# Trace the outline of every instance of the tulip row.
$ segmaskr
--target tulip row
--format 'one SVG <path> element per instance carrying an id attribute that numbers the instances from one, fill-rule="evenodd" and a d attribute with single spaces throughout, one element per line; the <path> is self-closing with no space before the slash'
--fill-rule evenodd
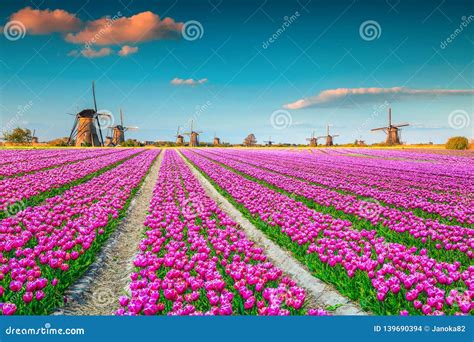
<path id="1" fill-rule="evenodd" d="M 63 187 L 82 181 L 84 177 L 95 176 L 95 173 L 105 168 L 112 167 L 117 163 L 143 151 L 144 150 L 126 149 L 109 154 L 90 159 L 84 160 L 71 165 L 67 164 L 59 167 L 21 176 L 22 177 L 7 178 L 0 180 L 0 218 L 13 214 L 29 205 L 28 200 L 35 204 L 44 199 L 60 193 Z M 41 198 L 37 201 L 32 201 L 37 196 Z M 17 205 L 18 201 L 23 202 Z"/>
<path id="2" fill-rule="evenodd" d="M 14 216 L 0 220 L 0 300 L 3 314 L 47 314 L 63 303 L 63 293 L 87 268 L 93 261 L 95 255 L 123 216 L 134 194 L 159 152 L 155 150 L 149 150 L 138 155 L 87 182 L 69 189 L 61 195 L 47 199 L 43 205 L 28 208 Z"/>
<path id="3" fill-rule="evenodd" d="M 62 149 L 41 149 L 37 150 L 23 149 L 13 149 L 11 150 L 0 150 L 0 165 L 22 162 L 27 158 L 29 160 L 37 160 L 47 158 L 54 158 L 69 153 L 69 150 Z"/>
<path id="4" fill-rule="evenodd" d="M 445 225 L 429 219 L 425 220 L 408 211 L 402 211 L 381 205 L 375 202 L 359 200 L 354 196 L 342 194 L 333 190 L 312 185 L 297 179 L 246 164 L 218 154 L 207 152 L 199 152 L 199 154 L 211 160 L 231 168 L 254 180 L 263 181 L 263 185 L 269 185 L 290 195 L 297 195 L 299 200 L 310 205 L 319 211 L 325 212 L 337 217 L 351 220 L 354 226 L 363 229 L 376 229 L 378 234 L 384 236 L 390 241 L 429 249 L 430 255 L 441 261 L 460 261 L 467 265 L 474 257 L 474 230 L 457 226 Z"/>
<path id="5" fill-rule="evenodd" d="M 266 168 L 277 172 L 339 191 L 360 196 L 373 198 L 384 203 L 404 209 L 409 209 L 422 216 L 427 217 L 435 215 L 442 218 L 448 218 L 442 223 L 448 223 L 454 219 L 462 224 L 470 225 L 474 224 L 474 199 L 469 191 L 474 191 L 472 181 L 464 184 L 462 189 L 453 194 L 451 193 L 453 184 L 458 185 L 462 182 L 455 178 L 445 182 L 435 191 L 425 189 L 431 189 L 430 185 L 413 180 L 410 185 L 404 186 L 402 181 L 395 176 L 391 180 L 393 169 L 387 176 L 387 171 L 369 176 L 370 172 L 378 167 L 369 164 L 362 168 L 357 168 L 357 158 L 346 157 L 351 163 L 341 163 L 341 157 L 326 160 L 322 157 L 315 158 L 282 151 L 268 153 L 240 151 L 226 151 L 225 156 L 230 156 L 253 165 Z M 439 176 L 431 176 L 430 184 L 436 180 Z M 463 182 L 469 181 L 469 177 L 464 177 Z"/>
<path id="6" fill-rule="evenodd" d="M 13 163 L 0 165 L 0 177 L 11 176 L 19 176 L 25 173 L 29 173 L 40 170 L 51 168 L 65 164 L 72 163 L 113 153 L 113 150 L 97 149 L 99 150 L 68 150 L 68 152 L 57 156 L 39 159 L 30 159 L 30 155 L 22 155 L 23 160 Z"/>
<path id="7" fill-rule="evenodd" d="M 183 154 L 240 210 L 260 229 L 281 246 L 292 252 L 293 256 L 308 266 L 315 276 L 333 284 L 341 293 L 354 300 L 359 300 L 361 306 L 377 314 L 468 314 L 474 311 L 474 266 L 466 265 L 463 271 L 459 261 L 451 263 L 437 261 L 427 256 L 426 250 L 388 242 L 373 230 L 354 230 L 350 221 L 333 218 L 329 215 L 316 212 L 301 203 L 241 176 L 191 151 L 184 151 Z"/>
<path id="8" fill-rule="evenodd" d="M 386 187 L 395 184 L 399 184 L 422 189 L 428 186 L 433 190 L 443 192 L 466 191 L 466 186 L 473 190 L 473 186 L 470 181 L 474 176 L 472 169 L 467 162 L 453 162 L 450 164 L 401 160 L 392 160 L 389 155 L 374 158 L 369 155 L 365 158 L 361 155 L 334 153 L 332 154 L 327 153 L 318 156 L 308 153 L 298 155 L 297 158 L 301 165 L 309 164 L 315 167 L 319 167 L 324 171 L 325 169 L 333 171 L 342 177 L 356 177 L 359 183 L 367 182 L 366 178 L 369 178 L 370 182 L 376 182 L 382 187 Z M 275 151 L 272 153 L 263 153 L 264 156 L 277 155 L 283 158 L 289 159 L 297 157 L 294 153 L 288 153 L 285 151 Z"/>
<path id="9" fill-rule="evenodd" d="M 217 204 L 205 194 L 204 190 L 188 167 L 175 151 L 167 150 L 163 159 L 150 207 L 150 213 L 145 222 L 146 236 L 141 242 L 139 247 L 141 251 L 134 260 L 135 271 L 131 275 L 131 297 L 124 296 L 119 299 L 121 307 L 117 312 L 118 315 L 230 315 L 271 315 L 310 314 L 321 315 L 328 314 L 321 309 L 307 311 L 304 307 L 305 301 L 305 291 L 288 278 L 283 275 L 282 271 L 267 261 L 262 249 L 256 247 L 230 218 L 218 208 Z"/>
<path id="10" fill-rule="evenodd" d="M 473 154 L 468 152 L 464 157 L 459 150 L 457 155 L 451 155 L 452 151 L 444 151 L 450 154 L 445 154 L 433 153 L 438 151 L 422 152 L 418 150 L 404 151 L 391 150 L 361 149 L 348 149 L 346 150 L 341 150 L 342 153 L 347 154 L 351 154 L 355 153 L 372 157 L 376 157 L 384 159 L 391 158 L 395 158 L 405 160 L 409 160 L 425 162 L 425 161 L 438 164 L 457 165 L 467 165 L 472 164 L 472 160 Z"/>

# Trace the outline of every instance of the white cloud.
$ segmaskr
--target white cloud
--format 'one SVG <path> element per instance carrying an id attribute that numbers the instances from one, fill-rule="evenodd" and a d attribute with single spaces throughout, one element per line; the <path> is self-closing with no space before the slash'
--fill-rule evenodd
<path id="1" fill-rule="evenodd" d="M 344 100 L 350 99 L 354 102 L 365 102 L 396 101 L 405 98 L 440 96 L 451 96 L 474 95 L 474 89 L 414 89 L 403 87 L 393 87 L 391 88 L 341 88 L 325 90 L 316 95 L 310 97 L 297 100 L 291 103 L 285 104 L 283 108 L 290 109 L 300 109 L 310 107 L 328 107 L 342 104 Z M 347 103 L 351 104 L 351 100 Z"/>

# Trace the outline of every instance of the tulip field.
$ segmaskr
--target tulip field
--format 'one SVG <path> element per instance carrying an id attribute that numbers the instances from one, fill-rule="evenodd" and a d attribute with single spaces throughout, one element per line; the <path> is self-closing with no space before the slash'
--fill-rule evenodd
<path id="1" fill-rule="evenodd" d="M 473 315 L 474 310 L 474 158 L 472 154 L 456 155 L 418 150 L 411 151 L 364 149 L 239 149 L 235 148 L 159 149 L 84 148 L 78 149 L 0 150 L 0 313 L 4 315 L 47 315 L 68 304 L 67 292 L 85 274 L 134 208 L 131 204 L 154 167 L 159 168 L 152 181 L 153 189 L 144 220 L 133 227 L 141 236 L 141 241 L 134 247 L 123 289 L 107 308 L 110 315 L 333 315 L 338 307 L 322 306 L 299 279 L 293 278 L 282 263 L 270 256 L 264 244 L 253 240 L 208 189 L 213 188 L 251 225 L 317 279 L 368 314 L 379 315 Z"/>

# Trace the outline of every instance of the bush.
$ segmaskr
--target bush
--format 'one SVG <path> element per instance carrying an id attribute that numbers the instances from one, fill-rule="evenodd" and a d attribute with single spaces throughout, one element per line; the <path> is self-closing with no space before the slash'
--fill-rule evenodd
<path id="1" fill-rule="evenodd" d="M 464 150 L 468 148 L 469 144 L 468 140 L 466 137 L 462 137 L 458 136 L 459 137 L 453 137 L 449 138 L 445 146 L 447 148 L 445 149 L 460 150 Z"/>

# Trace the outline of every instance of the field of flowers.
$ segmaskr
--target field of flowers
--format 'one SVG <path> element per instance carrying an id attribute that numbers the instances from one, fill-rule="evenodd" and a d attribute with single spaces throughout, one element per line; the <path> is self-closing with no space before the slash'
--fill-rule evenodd
<path id="1" fill-rule="evenodd" d="M 260 232 L 275 243 L 281 251 L 307 269 L 309 278 L 320 280 L 371 315 L 474 315 L 474 158 L 471 154 L 459 155 L 414 151 L 359 149 L 158 149 L 0 150 L 0 314 L 39 315 L 49 314 L 65 304 L 65 294 L 87 271 L 131 210 L 130 204 L 145 180 L 151 179 L 150 169 L 156 168 L 145 204 L 140 221 L 133 227 L 138 233 L 122 293 L 115 295 L 107 313 L 122 315 L 326 315 L 335 308 L 317 306 L 305 286 L 286 272 L 285 266 L 270 257 L 261 241 L 252 241 L 242 228 L 208 191 L 213 187 Z M 208 180 L 207 186 L 195 173 Z"/>
<path id="2" fill-rule="evenodd" d="M 391 151 L 325 150 L 304 151 L 211 149 L 213 150 L 187 150 L 182 153 L 238 208 L 260 229 L 312 271 L 315 276 L 333 285 L 344 295 L 360 303 L 363 308 L 376 314 L 391 315 L 395 314 L 412 315 L 472 314 L 474 309 L 474 232 L 473 228 L 474 218 L 474 169 L 471 158 L 429 154 L 409 155 Z"/>

